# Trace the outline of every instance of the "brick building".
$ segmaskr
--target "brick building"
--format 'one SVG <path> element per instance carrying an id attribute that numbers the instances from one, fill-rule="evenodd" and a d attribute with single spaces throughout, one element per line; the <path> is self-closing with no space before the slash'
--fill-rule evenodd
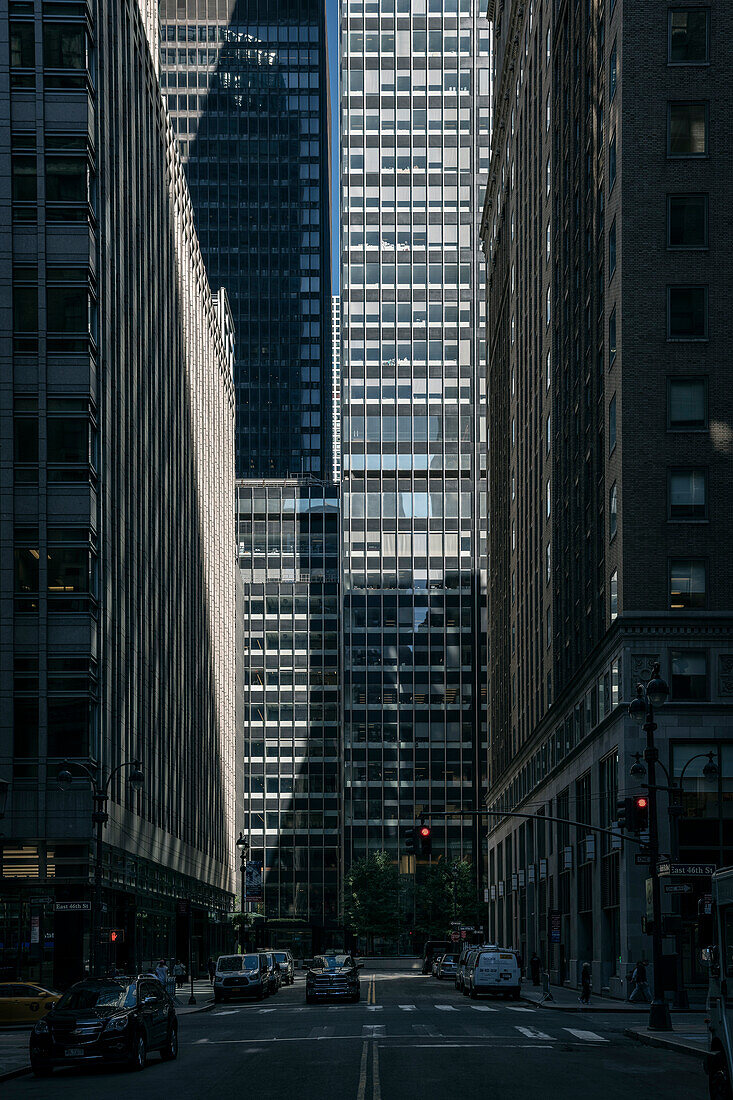
<path id="1" fill-rule="evenodd" d="M 723 864 L 733 862 L 733 832 L 725 797 L 733 775 L 733 577 L 727 553 L 733 533 L 730 481 L 733 452 L 729 299 L 731 228 L 727 213 L 731 151 L 729 53 L 733 14 L 723 3 L 633 4 L 633 20 L 622 0 L 589 0 L 567 4 L 490 2 L 495 44 L 493 154 L 481 226 L 487 267 L 490 455 L 490 809 L 546 813 L 602 826 L 613 822 L 617 797 L 641 791 L 628 771 L 644 735 L 627 717 L 626 705 L 657 659 L 672 694 L 659 719 L 660 760 L 677 780 L 691 757 L 712 751 L 720 776 L 713 784 L 702 779 L 703 755 L 685 769 L 678 840 L 682 857 Z M 496 818 L 489 830 L 490 934 L 541 954 L 555 976 L 575 983 L 583 960 L 592 961 L 595 987 L 621 992 L 629 963 L 651 947 L 641 932 L 646 868 L 635 865 L 631 849 L 588 843 L 583 829 Z M 682 951 L 685 985 L 696 984 L 695 921 L 701 882 L 681 904 L 683 935 L 665 942 L 665 952 Z M 665 795 L 659 797 L 662 852 L 674 845 Z M 561 939 L 548 945 L 548 916 L 555 912 Z"/>

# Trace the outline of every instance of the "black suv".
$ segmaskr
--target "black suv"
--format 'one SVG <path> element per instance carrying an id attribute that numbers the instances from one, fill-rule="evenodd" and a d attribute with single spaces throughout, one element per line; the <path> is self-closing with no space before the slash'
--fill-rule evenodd
<path id="1" fill-rule="evenodd" d="M 35 1024 L 30 1039 L 30 1060 L 35 1076 L 47 1076 L 56 1066 L 108 1062 L 124 1063 L 137 1070 L 145 1068 L 148 1050 L 159 1050 L 164 1061 L 176 1058 L 178 1051 L 177 1019 L 173 1001 L 155 976 L 143 976 L 136 979 L 88 979 L 70 987 L 49 1013 Z"/>
<path id="2" fill-rule="evenodd" d="M 276 964 L 280 967 L 281 980 L 283 985 L 292 985 L 295 981 L 293 956 L 289 950 L 277 950 L 273 951 Z"/>
<path id="3" fill-rule="evenodd" d="M 306 974 L 306 1004 L 312 1004 L 323 999 L 333 998 L 349 1000 L 355 1002 L 360 1001 L 360 988 L 358 971 L 360 968 L 350 955 L 327 954 L 315 957 Z"/>

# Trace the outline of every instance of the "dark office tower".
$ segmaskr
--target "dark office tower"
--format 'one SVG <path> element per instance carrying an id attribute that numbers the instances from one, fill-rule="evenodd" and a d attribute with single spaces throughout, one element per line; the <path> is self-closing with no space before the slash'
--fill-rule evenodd
<path id="1" fill-rule="evenodd" d="M 475 808 L 483 787 L 481 759 L 485 754 L 485 652 L 480 639 L 485 596 L 485 430 L 481 327 L 484 278 L 477 233 L 489 158 L 490 27 L 474 0 L 341 0 L 341 284 L 344 542 L 345 866 L 369 850 L 386 849 L 397 860 L 405 834 L 420 811 L 433 815 L 433 858 L 474 858 L 478 877 L 480 862 L 476 818 L 459 812 Z"/>
<path id="2" fill-rule="evenodd" d="M 249 841 L 251 858 L 264 866 L 262 908 L 279 943 L 289 942 L 295 953 L 306 956 L 334 944 L 339 914 L 340 809 L 339 550 L 339 495 L 337 486 L 281 480 L 237 483 L 239 562 L 244 587 L 246 627 L 243 646 L 245 673 L 245 798 L 241 824 Z"/>
<path id="3" fill-rule="evenodd" d="M 236 470 L 239 477 L 331 476 L 332 434 L 330 228 L 330 133 L 325 0 L 160 0 L 161 44 L 161 82 L 179 139 L 209 279 L 227 289 L 236 329 Z"/>
<path id="4" fill-rule="evenodd" d="M 660 798 L 661 849 L 679 853 L 683 862 L 730 863 L 733 838 L 719 806 L 733 772 L 728 742 L 733 738 L 733 587 L 728 554 L 733 528 L 730 481 L 732 400 L 729 201 L 731 152 L 730 5 L 600 2 L 561 4 L 492 2 L 496 50 L 495 139 L 482 228 L 487 263 L 491 519 L 490 546 L 491 670 L 491 809 L 542 812 L 603 827 L 615 820 L 617 795 L 642 794 L 643 775 L 629 773 L 646 737 L 627 717 L 627 704 L 658 662 L 671 694 L 657 715 L 659 758 L 673 780 L 683 779 L 685 817 L 670 829 L 666 795 Z M 595 984 L 620 994 L 631 963 L 650 948 L 641 931 L 648 868 L 635 865 L 633 848 L 602 836 L 589 840 L 584 829 L 495 821 L 489 837 L 490 938 L 540 952 L 554 975 L 576 982 L 582 960 L 591 960 Z M 665 905 L 682 915 L 677 985 L 700 982 L 695 939 L 699 896 L 708 888 L 699 879 L 681 902 L 664 893 Z M 701 779 L 711 751 L 718 776 Z"/>
<path id="5" fill-rule="evenodd" d="M 91 946 L 90 889 L 94 857 L 91 789 L 83 767 L 102 782 L 112 775 L 101 862 L 103 910 L 95 910 L 102 927 L 122 930 L 125 941 L 97 961 L 133 973 L 159 956 L 187 956 L 192 928 L 194 959 L 223 945 L 234 886 L 235 668 L 234 407 L 231 321 L 223 291 L 212 300 L 174 137 L 157 84 L 155 20 L 138 3 L 2 0 L 0 11 L 0 93 L 5 107 L 0 124 L 0 302 L 0 570 L 0 793 L 2 820 L 0 884 L 0 968 L 60 988 L 81 974 Z M 146 784 L 139 794 L 127 783 L 139 758 Z M 57 775 L 66 757 L 73 777 L 70 790 L 60 789 Z M 179 914 L 177 898 L 191 911 Z"/>

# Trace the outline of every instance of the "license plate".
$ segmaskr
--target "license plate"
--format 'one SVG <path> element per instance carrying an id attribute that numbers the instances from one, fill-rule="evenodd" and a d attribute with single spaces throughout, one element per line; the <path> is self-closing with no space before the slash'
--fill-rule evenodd
<path id="1" fill-rule="evenodd" d="M 84 1048 L 67 1048 L 65 1051 L 65 1057 L 80 1057 L 84 1055 Z"/>

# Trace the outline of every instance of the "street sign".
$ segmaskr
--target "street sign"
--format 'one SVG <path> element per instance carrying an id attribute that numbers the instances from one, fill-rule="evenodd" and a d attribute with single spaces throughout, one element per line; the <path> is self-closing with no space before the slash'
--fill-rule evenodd
<path id="1" fill-rule="evenodd" d="M 60 913 L 69 912 L 90 912 L 92 904 L 88 901 L 57 901 L 55 905 L 55 911 Z"/>
<path id="2" fill-rule="evenodd" d="M 661 877 L 711 877 L 718 867 L 714 864 L 684 863 L 673 863 L 669 861 L 660 861 L 657 865 L 657 874 Z"/>
<path id="3" fill-rule="evenodd" d="M 689 883 L 667 883 L 664 887 L 665 893 L 670 894 L 690 894 L 693 890 L 693 886 Z"/>
<path id="4" fill-rule="evenodd" d="M 29 900 L 31 905 L 38 905 L 49 904 L 53 903 L 53 897 L 45 895 L 32 895 Z"/>
<path id="5" fill-rule="evenodd" d="M 634 859 L 635 865 L 640 866 L 648 865 L 650 856 L 636 853 Z"/>
<path id="6" fill-rule="evenodd" d="M 549 911 L 549 920 L 550 942 L 559 944 L 561 941 L 561 915 L 559 910 L 554 909 Z"/>
<path id="7" fill-rule="evenodd" d="M 488 888 L 484 888 L 484 903 L 488 903 L 489 901 L 489 890 Z"/>

